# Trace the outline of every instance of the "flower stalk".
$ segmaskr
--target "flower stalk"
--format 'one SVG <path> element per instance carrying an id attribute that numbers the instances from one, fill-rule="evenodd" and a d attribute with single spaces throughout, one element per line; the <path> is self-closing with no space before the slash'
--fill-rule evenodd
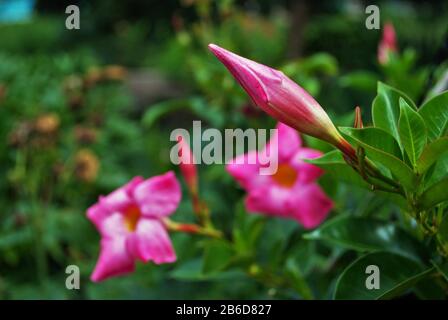
<path id="1" fill-rule="evenodd" d="M 200 225 L 187 223 L 182 223 L 176 222 L 168 218 L 164 218 L 163 222 L 168 231 L 189 233 L 194 234 L 206 236 L 213 238 L 217 238 L 219 239 L 223 238 L 222 232 L 212 227 L 204 227 Z"/>

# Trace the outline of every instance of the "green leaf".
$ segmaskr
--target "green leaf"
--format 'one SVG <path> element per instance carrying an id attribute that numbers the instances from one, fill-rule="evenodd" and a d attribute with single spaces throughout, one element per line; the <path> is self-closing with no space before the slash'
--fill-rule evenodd
<path id="1" fill-rule="evenodd" d="M 370 218 L 366 218 L 349 216 L 332 219 L 310 233 L 304 235 L 304 238 L 312 240 L 322 240 L 328 243 L 359 251 L 373 251 L 382 250 L 397 253 L 415 259 L 423 259 L 426 257 L 425 252 L 416 239 L 397 226 L 387 221 Z"/>
<path id="2" fill-rule="evenodd" d="M 170 273 L 170 277 L 174 279 L 186 281 L 207 281 L 211 280 L 216 281 L 228 281 L 243 280 L 247 279 L 246 275 L 243 271 L 239 270 L 231 270 L 214 273 L 205 274 L 202 272 L 203 264 L 201 259 L 192 259 L 194 260 L 187 261 L 183 263 L 178 267 Z"/>
<path id="3" fill-rule="evenodd" d="M 222 270 L 226 268 L 230 264 L 231 260 L 234 256 L 234 251 L 230 245 L 226 242 L 218 240 L 208 242 L 205 248 L 204 255 L 203 269 L 204 274 L 217 272 Z"/>
<path id="4" fill-rule="evenodd" d="M 313 299 L 313 295 L 311 290 L 306 280 L 296 262 L 290 257 L 286 262 L 285 270 L 285 274 L 291 283 L 293 287 L 304 299 L 309 300 Z"/>
<path id="5" fill-rule="evenodd" d="M 423 209 L 428 209 L 444 201 L 448 201 L 448 177 L 447 177 L 429 187 L 421 196 L 419 199 L 420 204 Z"/>
<path id="6" fill-rule="evenodd" d="M 434 170 L 431 170 L 430 180 L 429 178 L 428 184 L 432 184 L 438 182 L 445 177 L 448 171 L 448 153 L 444 152 L 446 153 L 441 154 L 434 166 Z"/>
<path id="7" fill-rule="evenodd" d="M 142 123 L 144 127 L 149 128 L 155 123 L 157 122 L 157 120 L 166 115 L 177 110 L 190 108 L 191 104 L 191 99 L 179 99 L 164 101 L 150 106 L 144 114 L 142 118 Z"/>
<path id="8" fill-rule="evenodd" d="M 437 239 L 445 252 L 448 252 L 448 214 L 445 214 L 439 226 L 437 233 Z M 445 267 L 441 269 L 444 270 L 448 273 L 448 262 L 445 262 L 444 266 Z"/>
<path id="9" fill-rule="evenodd" d="M 398 296 L 414 286 L 418 282 L 431 274 L 434 270 L 434 268 L 425 269 L 415 261 L 394 253 L 386 252 L 373 252 L 365 255 L 356 260 L 346 268 L 339 278 L 336 285 L 334 296 L 335 299 L 355 299 L 360 300 L 383 299 L 390 299 Z M 368 278 L 372 273 L 366 273 L 366 268 L 371 265 L 379 267 L 379 289 L 367 289 L 366 284 L 370 282 Z"/>
<path id="10" fill-rule="evenodd" d="M 360 146 L 365 148 L 367 156 L 371 159 L 380 163 L 389 169 L 392 173 L 406 189 L 414 189 L 415 176 L 411 168 L 398 158 L 397 152 L 398 152 L 396 143 L 387 133 L 380 129 L 376 128 L 369 128 L 357 129 L 346 127 L 339 127 L 341 132 L 351 138 Z"/>
<path id="11" fill-rule="evenodd" d="M 342 153 L 338 150 L 333 150 L 329 152 L 318 158 L 312 159 L 307 159 L 304 161 L 318 166 L 325 170 L 325 173 L 328 174 L 338 181 L 342 181 L 350 184 L 354 184 L 362 187 L 369 188 L 368 184 L 349 166 L 347 164 L 343 158 Z"/>
<path id="12" fill-rule="evenodd" d="M 378 82 L 377 95 L 373 102 L 372 111 L 372 118 L 375 127 L 383 129 L 394 137 L 399 142 L 398 122 L 399 116 L 400 115 L 399 98 L 403 97 L 410 106 L 416 110 L 417 108 L 410 98 L 400 91 L 384 84 L 385 83 Z"/>
<path id="13" fill-rule="evenodd" d="M 381 150 L 385 152 L 398 158 L 401 158 L 401 153 L 400 148 L 397 142 L 390 134 L 383 130 L 378 128 L 368 127 L 360 129 L 352 128 L 348 127 L 344 127 L 342 131 L 350 137 L 356 140 L 357 143 L 361 142 L 370 146 Z"/>
<path id="14" fill-rule="evenodd" d="M 432 98 L 423 104 L 418 111 L 421 116 L 424 120 L 428 129 L 428 135 L 430 140 L 434 140 L 442 136 L 446 135 L 448 127 L 448 91 Z"/>
<path id="15" fill-rule="evenodd" d="M 349 87 L 360 90 L 368 92 L 373 92 L 377 84 L 377 76 L 375 73 L 361 70 L 359 71 L 355 71 L 340 77 L 340 81 L 341 85 L 345 87 Z"/>
<path id="16" fill-rule="evenodd" d="M 398 125 L 400 140 L 411 162 L 415 167 L 417 160 L 422 152 L 426 144 L 427 140 L 427 131 L 425 123 L 422 117 L 408 105 L 406 101 L 402 97 L 399 101 L 400 105 L 400 115 Z"/>
<path id="17" fill-rule="evenodd" d="M 30 228 L 24 228 L 17 231 L 4 233 L 0 237 L 0 249 L 9 248 L 13 248 L 16 246 L 25 244 L 30 243 L 33 241 L 33 237 L 32 229 Z"/>
<path id="18" fill-rule="evenodd" d="M 317 53 L 313 55 L 306 58 L 290 62 L 282 67 L 281 70 L 286 74 L 293 77 L 296 74 L 304 74 L 311 75 L 309 74 L 319 73 L 329 75 L 336 75 L 338 71 L 338 63 L 336 59 L 332 56 L 326 53 Z"/>
<path id="19" fill-rule="evenodd" d="M 448 151 L 448 137 L 442 137 L 426 145 L 422 152 L 419 159 L 417 161 L 417 169 L 419 173 L 423 173 L 427 171 L 438 159 Z"/>
<path id="20" fill-rule="evenodd" d="M 444 263 L 438 263 L 434 261 L 431 261 L 432 263 L 440 274 L 443 276 L 446 281 L 448 281 L 448 262 L 445 261 Z"/>
<path id="21" fill-rule="evenodd" d="M 419 299 L 424 300 L 445 300 L 446 298 L 446 294 L 440 284 L 435 281 L 431 279 L 427 279 L 426 281 L 420 281 L 414 286 L 413 291 Z"/>

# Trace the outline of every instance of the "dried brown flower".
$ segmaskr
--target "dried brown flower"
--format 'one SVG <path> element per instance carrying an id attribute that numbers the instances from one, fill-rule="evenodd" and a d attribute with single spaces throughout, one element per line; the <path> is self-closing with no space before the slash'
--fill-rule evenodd
<path id="1" fill-rule="evenodd" d="M 100 164 L 98 159 L 96 155 L 90 150 L 86 149 L 81 149 L 83 150 L 79 150 L 75 156 L 75 174 L 78 179 L 84 182 L 93 182 L 97 177 Z"/>

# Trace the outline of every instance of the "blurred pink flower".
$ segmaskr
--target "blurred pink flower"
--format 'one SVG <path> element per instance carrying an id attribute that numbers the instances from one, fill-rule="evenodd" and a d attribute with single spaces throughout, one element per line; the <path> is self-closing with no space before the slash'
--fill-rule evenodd
<path id="1" fill-rule="evenodd" d="M 271 116 L 280 121 L 298 130 L 303 133 L 326 141 L 332 144 L 338 148 L 352 160 L 356 160 L 356 152 L 346 140 L 339 133 L 325 111 L 313 97 L 297 84 L 279 71 L 240 56 L 213 44 L 209 44 L 209 48 L 216 57 L 222 62 L 249 95 L 255 104 Z"/>
<path id="2" fill-rule="evenodd" d="M 259 158 L 263 152 L 252 151 L 234 159 L 233 163 L 227 165 L 226 169 L 248 193 L 245 202 L 247 212 L 258 212 L 270 215 L 293 219 L 299 222 L 306 228 L 313 228 L 319 225 L 326 217 L 332 208 L 333 203 L 322 190 L 316 181 L 323 171 L 316 166 L 303 161 L 303 159 L 313 159 L 321 156 L 321 151 L 302 147 L 301 139 L 297 131 L 282 123 L 278 123 L 277 139 L 271 139 L 268 144 L 278 142 L 278 171 L 272 175 L 259 175 L 260 163 Z M 250 164 L 249 157 L 257 159 L 256 164 Z"/>
<path id="3" fill-rule="evenodd" d="M 150 178 L 145 180 L 141 177 L 135 177 L 128 183 L 106 196 L 100 197 L 98 202 L 88 209 L 87 215 L 99 231 L 102 238 L 99 258 L 90 279 L 95 282 L 134 271 L 136 259 L 145 262 L 152 261 L 157 264 L 175 262 L 176 256 L 172 244 L 162 219 L 172 214 L 177 208 L 181 198 L 181 191 L 180 186 L 173 172 L 168 173 Z"/>
<path id="4" fill-rule="evenodd" d="M 383 65 L 388 63 L 389 59 L 392 52 L 397 52 L 398 48 L 397 46 L 396 35 L 394 27 L 392 23 L 389 22 L 384 25 L 383 30 L 383 35 L 378 47 L 378 59 L 379 63 Z"/>

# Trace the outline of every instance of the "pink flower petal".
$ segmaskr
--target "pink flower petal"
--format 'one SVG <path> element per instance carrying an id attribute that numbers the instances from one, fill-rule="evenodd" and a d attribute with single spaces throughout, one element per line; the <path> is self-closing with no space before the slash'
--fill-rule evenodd
<path id="1" fill-rule="evenodd" d="M 269 144 L 278 143 L 278 157 L 279 163 L 285 162 L 289 160 L 296 152 L 301 146 L 302 142 L 299 133 L 294 129 L 279 121 L 276 128 L 277 130 L 277 142 L 274 138 L 270 140 Z"/>
<path id="2" fill-rule="evenodd" d="M 133 178 L 132 180 L 125 185 L 117 189 L 108 195 L 100 198 L 100 203 L 111 212 L 120 211 L 127 207 L 133 203 L 132 194 L 133 190 L 143 181 L 142 177 L 138 176 Z"/>
<path id="3" fill-rule="evenodd" d="M 100 196 L 99 201 L 87 209 L 87 216 L 95 225 L 99 230 L 101 227 L 102 220 L 106 218 L 113 213 L 121 211 L 133 203 L 131 193 L 136 186 L 143 181 L 143 177 L 135 177 L 125 185 L 117 189 L 106 196 Z"/>
<path id="4" fill-rule="evenodd" d="M 148 217 L 163 217 L 172 214 L 177 208 L 181 199 L 181 190 L 180 185 L 172 171 L 170 171 L 163 175 L 155 176 L 142 182 L 134 189 L 133 194 L 134 198 L 138 204 L 142 214 Z"/>
<path id="5" fill-rule="evenodd" d="M 142 218 L 138 223 L 136 231 L 127 238 L 127 247 L 130 253 L 137 259 L 139 259 L 145 262 L 152 261 L 157 264 L 166 263 L 172 263 L 177 259 L 169 236 L 163 224 L 157 219 Z"/>
<path id="6" fill-rule="evenodd" d="M 127 251 L 125 243 L 126 238 L 125 236 L 112 238 L 101 240 L 101 248 L 99 258 L 90 279 L 95 282 L 98 282 L 114 276 L 122 275 L 128 273 L 133 272 L 135 267 L 134 261 L 130 254 Z"/>
<path id="7" fill-rule="evenodd" d="M 99 203 L 95 203 L 95 204 L 88 208 L 87 211 L 87 216 L 91 222 L 95 225 L 98 230 L 101 228 L 101 224 L 104 219 L 110 214 L 109 210 Z"/>
<path id="8" fill-rule="evenodd" d="M 248 195 L 245 202 L 247 212 L 255 212 L 273 216 L 294 219 L 308 229 L 313 228 L 320 224 L 326 217 L 333 207 L 333 202 L 325 194 L 318 185 L 314 184 L 297 184 L 293 189 L 287 189 L 276 186 L 271 186 L 251 191 Z"/>
<path id="9" fill-rule="evenodd" d="M 259 174 L 260 166 L 258 159 L 258 153 L 255 149 L 245 154 L 238 156 L 232 160 L 232 162 L 226 165 L 226 169 L 228 172 L 243 188 L 248 189 L 255 185 L 258 185 L 262 183 L 266 180 L 266 176 L 262 176 Z"/>
<path id="10" fill-rule="evenodd" d="M 295 196 L 294 201 L 294 211 L 292 217 L 298 221 L 307 229 L 314 228 L 323 222 L 333 207 L 333 202 L 323 191 L 318 184 L 308 184 L 297 187 L 294 193 Z"/>
<path id="11" fill-rule="evenodd" d="M 290 163 L 291 166 L 295 168 L 298 172 L 298 180 L 302 183 L 308 183 L 313 182 L 320 177 L 323 173 L 322 169 L 312 164 L 307 163 L 302 159 L 312 159 L 320 157 L 322 154 L 320 151 L 312 149 L 306 148 L 302 148 L 296 152 Z"/>
<path id="12" fill-rule="evenodd" d="M 288 217 L 291 213 L 293 209 L 291 205 L 291 197 L 292 199 L 291 189 L 282 188 L 272 184 L 268 184 L 263 187 L 258 188 L 250 190 L 245 200 L 245 204 L 247 212 L 254 212 L 263 213 L 269 215 L 279 216 L 284 217 Z"/>
<path id="13" fill-rule="evenodd" d="M 103 238 L 114 238 L 118 236 L 125 236 L 129 232 L 125 226 L 125 219 L 124 215 L 118 212 L 116 212 L 103 219 L 98 229 L 100 233 Z"/>

